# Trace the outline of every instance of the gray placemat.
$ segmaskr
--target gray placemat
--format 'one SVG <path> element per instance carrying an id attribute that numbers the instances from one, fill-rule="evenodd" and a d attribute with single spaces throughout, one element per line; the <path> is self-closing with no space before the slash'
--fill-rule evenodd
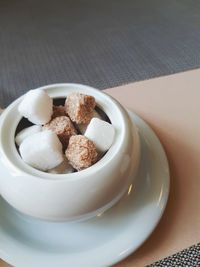
<path id="1" fill-rule="evenodd" d="M 77 82 L 91 85 L 101 89 L 148 78 L 182 71 L 200 66 L 200 1 L 192 0 L 170 0 L 166 1 L 156 0 L 67 0 L 0 0 L 0 105 L 6 105 L 23 93 L 30 89 L 46 84 L 61 82 Z"/>
<path id="2" fill-rule="evenodd" d="M 200 243 L 194 245 L 175 254 L 162 260 L 156 262 L 150 265 L 146 266 L 147 267 L 189 267 L 199 267 L 200 265 Z"/>

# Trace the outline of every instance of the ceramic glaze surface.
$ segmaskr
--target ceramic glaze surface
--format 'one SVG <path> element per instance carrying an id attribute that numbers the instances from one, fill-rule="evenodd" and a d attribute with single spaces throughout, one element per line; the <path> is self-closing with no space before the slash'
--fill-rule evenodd
<path id="1" fill-rule="evenodd" d="M 133 182 L 129 187 L 124 196 L 117 204 L 106 212 L 86 221 L 78 223 L 58 223 L 46 222 L 23 215 L 15 210 L 10 206 L 0 197 L 0 257 L 11 264 L 16 267 L 34 267 L 38 266 L 47 267 L 64 267 L 68 266 L 85 267 L 105 267 L 110 266 L 126 257 L 137 249 L 148 237 L 152 232 L 158 223 L 163 213 L 167 202 L 169 191 L 169 169 L 167 159 L 163 149 L 158 139 L 145 122 L 135 115 L 131 113 L 131 118 L 138 125 L 141 142 L 141 160 L 139 166 L 139 170 L 136 178 L 133 177 Z"/>
<path id="2" fill-rule="evenodd" d="M 79 220 L 86 219 L 106 210 L 115 204 L 124 194 L 131 182 L 137 171 L 140 155 L 140 144 L 136 126 L 131 122 L 127 112 L 119 103 L 109 96 L 91 87 L 77 84 L 56 84 L 39 88 L 46 90 L 49 95 L 53 98 L 64 98 L 70 93 L 76 91 L 91 95 L 95 97 L 98 107 L 102 109 L 108 116 L 116 131 L 114 142 L 112 146 L 103 158 L 91 167 L 80 172 L 60 175 L 50 174 L 36 170 L 23 162 L 18 153 L 14 141 L 14 137 L 17 125 L 21 119 L 21 115 L 17 111 L 18 106 L 23 96 L 11 104 L 3 113 L 0 118 L 0 168 L 1 172 L 0 181 L 0 192 L 2 196 L 7 202 L 18 210 L 28 215 L 47 220 L 57 221 L 68 220 Z"/>

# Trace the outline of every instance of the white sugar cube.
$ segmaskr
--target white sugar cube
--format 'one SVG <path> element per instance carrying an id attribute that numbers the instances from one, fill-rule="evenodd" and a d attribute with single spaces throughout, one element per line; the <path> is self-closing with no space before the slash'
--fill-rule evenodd
<path id="1" fill-rule="evenodd" d="M 63 162 L 59 165 L 52 169 L 48 170 L 49 173 L 56 174 L 68 174 L 74 172 L 74 171 L 73 167 L 69 164 L 69 162 L 65 156 Z"/>
<path id="2" fill-rule="evenodd" d="M 19 148 L 20 153 L 23 160 L 28 164 L 37 169 L 45 171 L 53 168 L 59 165 L 63 160 L 62 145 L 58 138 L 56 134 L 51 131 L 46 130 L 32 135 L 26 138 L 21 144 Z"/>
<path id="3" fill-rule="evenodd" d="M 37 90 L 31 90 L 27 93 L 25 95 L 22 101 L 19 105 L 18 109 L 19 113 L 33 123 L 38 125 L 42 125 L 47 123 L 50 121 L 53 111 L 53 101 L 45 91 L 40 89 L 35 89 Z"/>
<path id="4" fill-rule="evenodd" d="M 78 124 L 77 126 L 81 134 L 84 134 L 87 128 L 87 126 L 90 124 L 86 123 L 88 124 Z M 93 112 L 93 117 L 91 118 L 97 118 L 102 119 L 99 113 L 95 110 Z"/>
<path id="5" fill-rule="evenodd" d="M 42 126 L 38 125 L 35 125 L 28 127 L 24 129 L 17 134 L 15 138 L 15 141 L 18 146 L 20 146 L 23 141 L 24 140 L 29 136 L 31 135 L 39 132 L 42 131 Z"/>
<path id="6" fill-rule="evenodd" d="M 90 122 L 85 133 L 85 136 L 92 141 L 93 141 L 97 149 L 102 152 L 106 152 L 111 146 L 114 140 L 115 132 L 115 130 L 112 124 L 109 123 L 104 121 L 97 118 L 93 118 Z"/>

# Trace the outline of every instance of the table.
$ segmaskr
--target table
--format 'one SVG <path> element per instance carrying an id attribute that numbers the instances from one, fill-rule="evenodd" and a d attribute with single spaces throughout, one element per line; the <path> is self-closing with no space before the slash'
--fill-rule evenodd
<path id="1" fill-rule="evenodd" d="M 200 55 L 199 51 L 200 35 L 200 1 L 194 0 L 170 0 L 166 1 L 150 0 L 132 0 L 120 1 L 112 0 L 108 1 L 104 0 L 78 0 L 74 1 L 24 0 L 17 1 L 9 0 L 0 0 L 0 35 L 1 39 L 0 46 L 0 104 L 5 106 L 12 100 L 18 97 L 28 89 L 35 88 L 47 84 L 61 82 L 74 82 L 86 84 L 102 89 L 119 85 L 174 73 L 200 67 Z"/>
<path id="2" fill-rule="evenodd" d="M 106 92 L 114 97 L 127 107 L 134 111 L 149 123 L 156 133 L 164 146 L 169 160 L 171 175 L 171 189 L 168 204 L 165 212 L 158 226 L 149 239 L 145 242 L 143 246 L 125 260 L 115 266 L 118 267 L 141 267 L 173 254 L 200 241 L 200 215 L 199 210 L 200 196 L 199 192 L 200 184 L 200 166 L 199 162 L 200 156 L 200 121 L 199 117 L 200 113 L 200 69 L 195 70 L 145 81 L 130 84 L 106 90 Z M 2 262 L 0 262 L 0 267 L 8 267 Z"/>

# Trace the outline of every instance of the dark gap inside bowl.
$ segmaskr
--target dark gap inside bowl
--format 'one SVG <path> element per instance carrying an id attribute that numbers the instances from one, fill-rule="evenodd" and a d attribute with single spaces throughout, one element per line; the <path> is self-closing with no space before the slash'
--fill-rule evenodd
<path id="1" fill-rule="evenodd" d="M 24 129 L 34 125 L 34 124 L 29 121 L 27 120 L 29 119 L 23 118 L 22 118 L 18 124 L 18 125 L 15 132 L 15 136 L 21 131 Z"/>
<path id="2" fill-rule="evenodd" d="M 63 106 L 64 106 L 66 98 L 54 98 L 53 101 L 53 105 L 58 106 L 62 105 Z"/>

